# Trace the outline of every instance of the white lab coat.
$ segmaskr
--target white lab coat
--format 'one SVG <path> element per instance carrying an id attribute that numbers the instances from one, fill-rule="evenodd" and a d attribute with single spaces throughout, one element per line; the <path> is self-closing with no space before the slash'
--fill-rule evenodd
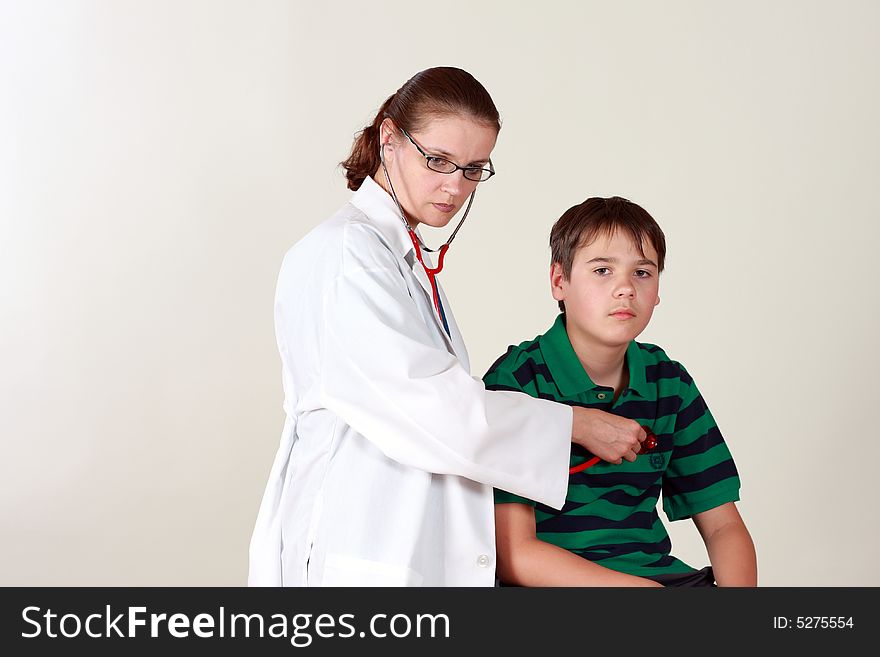
<path id="1" fill-rule="evenodd" d="M 447 336 L 433 306 L 430 284 L 390 196 L 369 177 L 345 207 L 298 242 L 284 257 L 276 292 L 275 316 L 287 418 L 250 544 L 249 585 L 464 586 L 493 586 L 495 566 L 493 485 L 559 509 L 566 495 L 572 413 L 570 407 L 512 392 L 487 391 L 479 378 L 470 377 L 467 352 L 446 297 L 440 292 L 452 337 Z"/>

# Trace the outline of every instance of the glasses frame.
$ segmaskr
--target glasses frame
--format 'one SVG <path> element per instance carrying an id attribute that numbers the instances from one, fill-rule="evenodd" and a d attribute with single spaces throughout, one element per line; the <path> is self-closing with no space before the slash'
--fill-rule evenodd
<path id="1" fill-rule="evenodd" d="M 451 161 L 443 157 L 432 155 L 428 155 L 424 150 L 412 137 L 406 130 L 400 128 L 401 132 L 407 137 L 425 159 L 426 167 L 430 170 L 439 173 L 449 175 L 453 174 L 461 170 L 464 178 L 472 182 L 485 182 L 495 175 L 494 167 L 490 158 L 488 162 L 489 169 L 475 166 L 462 167 Z M 432 159 L 444 161 L 455 167 L 452 171 L 441 171 L 431 166 L 430 162 Z M 480 179 L 474 179 L 468 176 L 468 172 L 476 172 L 480 172 Z M 483 172 L 489 174 L 483 179 Z"/>

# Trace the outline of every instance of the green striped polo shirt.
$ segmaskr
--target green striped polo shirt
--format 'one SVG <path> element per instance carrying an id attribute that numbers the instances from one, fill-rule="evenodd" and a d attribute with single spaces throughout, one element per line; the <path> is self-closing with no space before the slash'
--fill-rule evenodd
<path id="1" fill-rule="evenodd" d="M 638 422 L 655 433 L 659 443 L 655 449 L 618 465 L 602 462 L 570 476 L 565 506 L 559 511 L 501 490 L 495 490 L 495 503 L 516 502 L 535 506 L 537 537 L 616 571 L 639 576 L 686 573 L 695 569 L 671 555 L 671 541 L 657 513 L 657 503 L 662 491 L 664 513 L 673 522 L 739 499 L 740 481 L 732 457 L 713 418 L 690 375 L 680 363 L 669 359 L 659 346 L 632 341 L 626 350 L 629 384 L 613 403 L 614 389 L 593 384 L 577 357 L 566 333 L 564 315 L 560 314 L 550 330 L 534 339 L 512 347 L 492 365 L 484 377 L 487 389 L 520 391 L 536 397 L 584 407 L 600 409 Z M 570 465 L 578 465 L 591 456 L 582 447 L 573 444 Z"/>

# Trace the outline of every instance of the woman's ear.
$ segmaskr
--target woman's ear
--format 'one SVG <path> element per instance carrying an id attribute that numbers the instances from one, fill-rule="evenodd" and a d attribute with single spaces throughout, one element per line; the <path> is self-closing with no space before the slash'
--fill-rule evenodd
<path id="1" fill-rule="evenodd" d="M 379 126 L 379 139 L 380 147 L 383 148 L 389 147 L 392 152 L 394 147 L 394 137 L 397 131 L 397 127 L 391 118 L 386 117 Z"/>

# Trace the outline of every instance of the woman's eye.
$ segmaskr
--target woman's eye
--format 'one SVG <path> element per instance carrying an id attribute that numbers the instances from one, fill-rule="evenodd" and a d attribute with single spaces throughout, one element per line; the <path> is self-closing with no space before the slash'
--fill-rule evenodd
<path id="1" fill-rule="evenodd" d="M 451 172 L 455 170 L 455 166 L 449 161 L 443 158 L 435 156 L 428 156 L 426 160 L 428 167 L 436 171 L 443 172 Z"/>

